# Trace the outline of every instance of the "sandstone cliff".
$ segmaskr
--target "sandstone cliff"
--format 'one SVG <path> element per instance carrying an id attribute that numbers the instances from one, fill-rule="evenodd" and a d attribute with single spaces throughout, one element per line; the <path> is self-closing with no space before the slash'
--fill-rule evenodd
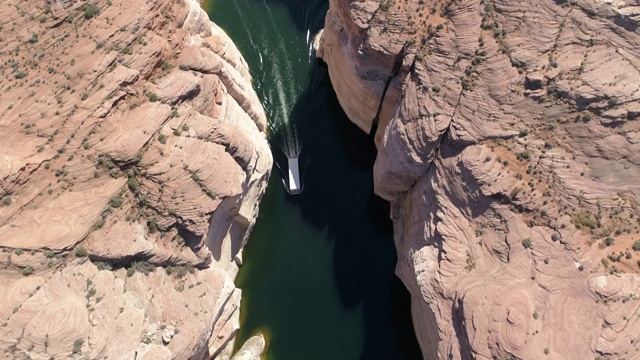
<path id="1" fill-rule="evenodd" d="M 379 153 L 374 169 L 375 192 L 391 202 L 398 256 L 397 271 L 411 293 L 415 329 L 425 358 L 460 359 L 640 359 L 640 209 L 637 204 L 640 194 L 640 61 L 640 9 L 631 1 L 578 0 L 574 1 L 437 0 L 332 0 L 320 46 L 341 103 L 352 120 L 367 132 L 379 120 L 376 138 Z"/>
<path id="2" fill-rule="evenodd" d="M 145 359 L 228 358 L 238 325 L 240 291 L 233 286 L 242 248 L 257 216 L 258 203 L 265 190 L 273 159 L 265 137 L 266 117 L 252 86 L 247 64 L 226 34 L 210 21 L 196 0 L 123 1 L 11 0 L 0 3 L 0 87 L 0 262 L 0 348 L 3 358 L 61 359 L 76 358 Z M 255 338 L 247 348 L 257 349 L 265 342 Z"/>

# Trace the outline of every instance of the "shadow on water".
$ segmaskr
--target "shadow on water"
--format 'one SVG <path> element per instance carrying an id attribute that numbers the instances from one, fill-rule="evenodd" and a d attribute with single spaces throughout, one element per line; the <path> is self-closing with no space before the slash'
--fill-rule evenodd
<path id="1" fill-rule="evenodd" d="M 298 196 L 288 196 L 280 185 L 282 173 L 275 170 L 260 209 L 260 216 L 244 252 L 245 263 L 240 271 L 237 283 L 243 290 L 239 344 L 256 331 L 266 332 L 270 341 L 268 359 L 368 360 L 421 359 L 411 320 L 409 294 L 394 273 L 396 256 L 388 203 L 373 194 L 372 172 L 376 151 L 370 137 L 349 121 L 339 104 L 330 82 L 325 65 L 313 59 L 309 62 L 304 45 L 287 45 L 287 53 L 282 53 L 282 38 L 288 44 L 303 41 L 308 33 L 312 37 L 321 29 L 328 6 L 327 0 L 214 0 L 210 15 L 237 43 L 253 72 L 255 85 L 269 115 L 270 122 L 286 117 L 303 145 L 299 158 L 304 191 Z M 276 163 L 286 173 L 287 158 L 281 149 L 283 140 L 276 135 L 271 138 Z M 270 6 L 278 29 L 287 28 L 296 34 L 272 33 L 275 25 L 265 19 L 265 9 Z M 291 108 L 285 117 L 282 104 Z M 285 59 L 269 59 L 274 54 Z M 290 19 L 284 15 L 284 5 Z M 291 68 L 296 74 L 287 74 Z"/>
<path id="2" fill-rule="evenodd" d="M 410 311 L 410 296 L 402 283 L 394 274 L 396 259 L 392 223 L 389 217 L 389 203 L 373 194 L 372 168 L 377 154 L 370 137 L 349 121 L 339 104 L 328 77 L 326 68 L 323 64 L 312 67 L 319 81 L 316 103 L 321 105 L 300 116 L 313 116 L 312 135 L 304 145 L 304 158 L 308 160 L 308 168 L 304 177 L 305 191 L 301 196 L 288 197 L 287 201 L 299 207 L 305 220 L 319 229 L 328 229 L 328 238 L 334 240 L 333 261 L 334 276 L 343 306 L 350 308 L 363 307 L 365 327 L 365 338 L 360 359 L 420 359 L 421 355 L 414 333 Z"/>

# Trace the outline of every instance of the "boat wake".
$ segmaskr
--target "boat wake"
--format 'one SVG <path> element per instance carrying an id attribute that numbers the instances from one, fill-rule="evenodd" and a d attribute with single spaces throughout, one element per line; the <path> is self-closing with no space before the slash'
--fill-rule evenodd
<path id="1" fill-rule="evenodd" d="M 317 81 L 314 77 L 316 62 L 313 44 L 312 31 L 322 19 L 310 19 L 310 15 L 315 13 L 304 0 L 288 0 L 274 1 L 262 0 L 265 9 L 264 16 L 251 18 L 243 13 L 250 3 L 260 0 L 232 0 L 243 24 L 243 28 L 247 33 L 251 50 L 257 52 L 260 64 L 252 64 L 251 69 L 255 71 L 254 84 L 266 111 L 268 119 L 269 139 L 273 151 L 276 164 L 281 171 L 285 188 L 292 194 L 299 194 L 303 187 L 302 180 L 308 161 L 302 155 L 305 142 L 308 138 L 314 115 L 311 103 L 314 95 L 312 89 Z M 289 28 L 282 28 L 282 24 L 287 22 L 278 21 L 277 16 L 289 16 L 303 20 Z M 256 33 L 255 27 L 260 27 L 259 36 L 251 36 L 251 32 Z"/>

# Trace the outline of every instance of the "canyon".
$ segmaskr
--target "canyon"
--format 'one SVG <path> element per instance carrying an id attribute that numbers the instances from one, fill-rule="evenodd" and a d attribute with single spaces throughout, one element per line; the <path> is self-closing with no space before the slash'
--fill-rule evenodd
<path id="1" fill-rule="evenodd" d="M 0 348 L 3 358 L 59 359 L 76 358 L 149 359 L 230 358 L 238 327 L 241 292 L 233 282 L 242 260 L 242 249 L 257 217 L 258 204 L 265 191 L 273 160 L 265 134 L 267 116 L 252 86 L 247 64 L 229 37 L 212 22 L 196 0 L 125 1 L 17 0 L 0 4 L 1 25 L 0 164 Z M 258 335 L 248 340 L 235 359 L 258 358 L 266 342 Z"/>
<path id="2" fill-rule="evenodd" d="M 640 213 L 638 208 L 640 79 L 640 8 L 632 1 L 602 1 L 594 0 L 517 2 L 502 0 L 331 0 L 323 32 L 317 40 L 318 54 L 327 64 L 332 82 L 343 109 L 354 123 L 374 137 L 378 151 L 374 169 L 375 193 L 390 201 L 398 259 L 396 272 L 411 293 L 413 323 L 425 359 L 640 359 Z"/>
<path id="3" fill-rule="evenodd" d="M 500 0 L 331 0 L 323 30 L 316 39 L 317 56 L 325 62 L 340 105 L 351 121 L 370 136 L 378 151 L 373 170 L 374 193 L 390 202 L 398 260 L 395 271 L 411 294 L 412 322 L 424 359 L 640 359 L 640 112 L 640 7 L 630 0 L 514 1 Z M 8 0 L 0 4 L 0 258 L 0 358 L 258 359 L 268 342 L 261 335 L 249 336 L 245 344 L 234 344 L 239 330 L 241 290 L 234 284 L 271 172 L 273 159 L 267 138 L 267 115 L 253 86 L 248 64 L 227 34 L 209 19 L 198 0 L 99 0 Z"/>

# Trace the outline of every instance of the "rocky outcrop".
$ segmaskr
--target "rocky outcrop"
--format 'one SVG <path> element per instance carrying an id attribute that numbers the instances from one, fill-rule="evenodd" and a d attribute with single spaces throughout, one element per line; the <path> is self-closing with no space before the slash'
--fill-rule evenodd
<path id="1" fill-rule="evenodd" d="M 376 136 L 379 153 L 374 169 L 375 192 L 391 202 L 398 258 L 397 271 L 411 293 L 414 325 L 425 358 L 467 359 L 607 359 L 640 357 L 640 237 L 638 204 L 640 165 L 638 135 L 639 129 L 640 36 L 634 3 L 627 1 L 547 1 L 521 2 L 490 0 L 423 1 L 332 0 L 320 46 L 341 103 L 353 121 L 367 131 L 376 117 L 374 99 L 383 103 Z M 394 63 L 401 67 L 389 82 L 388 97 L 380 98 Z M 402 59 L 394 61 L 403 47 L 407 48 Z"/>
<path id="2" fill-rule="evenodd" d="M 272 158 L 264 132 L 267 117 L 252 87 L 246 63 L 228 36 L 209 19 L 196 0 L 163 1 L 15 1 L 4 1 L 0 6 L 2 32 L 0 115 L 0 274 L 0 349 L 6 358 L 59 359 L 76 358 L 148 359 L 229 358 L 238 327 L 240 291 L 234 284 L 243 246 L 253 226 L 271 169 Z M 247 347 L 254 353 L 259 353 L 260 338 Z"/>

